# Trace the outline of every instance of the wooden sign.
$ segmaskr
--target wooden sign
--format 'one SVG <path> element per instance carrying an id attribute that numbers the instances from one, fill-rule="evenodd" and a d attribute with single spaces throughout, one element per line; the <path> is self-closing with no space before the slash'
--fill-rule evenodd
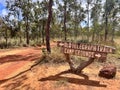
<path id="1" fill-rule="evenodd" d="M 70 54 L 75 55 L 86 57 L 92 58 L 105 59 L 106 59 L 108 53 L 114 53 L 115 52 L 115 48 L 109 46 L 95 45 L 83 43 L 78 43 L 66 42 L 58 41 L 57 43 L 58 47 L 61 47 L 61 51 L 66 54 Z"/>

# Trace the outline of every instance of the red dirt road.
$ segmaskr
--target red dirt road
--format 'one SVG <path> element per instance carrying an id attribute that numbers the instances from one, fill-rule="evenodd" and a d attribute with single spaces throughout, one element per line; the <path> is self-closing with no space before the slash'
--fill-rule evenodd
<path id="1" fill-rule="evenodd" d="M 39 59 L 41 54 L 40 55 L 41 51 L 39 47 L 33 47 L 35 48 L 31 47 L 28 47 L 30 48 L 25 48 L 15 49 L 9 50 L 2 52 L 0 52 L 0 80 L 8 79 L 8 78 L 12 77 L 12 76 L 17 74 L 21 71 L 24 71 L 22 70 L 29 67 L 27 66 L 31 66 L 31 65 L 34 61 Z"/>

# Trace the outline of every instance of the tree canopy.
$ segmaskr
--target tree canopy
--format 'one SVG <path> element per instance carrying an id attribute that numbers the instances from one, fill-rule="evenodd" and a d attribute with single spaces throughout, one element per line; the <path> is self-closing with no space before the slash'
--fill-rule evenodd
<path id="1" fill-rule="evenodd" d="M 51 39 L 57 38 L 63 40 L 86 40 L 90 42 L 94 42 L 94 41 L 98 42 L 103 41 L 114 41 L 114 37 L 120 33 L 120 5 L 120 0 L 53 0 L 53 1 L 49 0 L 40 0 L 42 1 L 36 0 L 38 1 L 30 0 L 6 0 L 6 7 L 8 11 L 8 14 L 2 17 L 1 17 L 4 22 L 4 23 L 7 28 L 3 30 L 1 28 L 1 33 L 5 34 L 4 35 L 0 37 L 2 37 L 6 38 L 6 43 L 8 43 L 7 38 L 19 38 L 20 44 L 23 40 L 23 38 L 26 39 L 26 44 L 30 44 L 32 40 L 37 42 L 40 43 L 44 43 L 50 40 L 49 38 L 51 37 Z M 50 5 L 50 1 L 53 3 Z M 46 39 L 44 38 L 47 37 Z"/>

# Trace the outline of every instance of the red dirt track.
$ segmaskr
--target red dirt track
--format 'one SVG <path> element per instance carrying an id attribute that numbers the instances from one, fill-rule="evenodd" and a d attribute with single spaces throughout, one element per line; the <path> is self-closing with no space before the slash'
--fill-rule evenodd
<path id="1" fill-rule="evenodd" d="M 17 72 L 23 67 L 30 63 L 31 63 L 36 60 L 39 59 L 41 54 L 40 55 L 41 51 L 39 47 L 38 49 L 37 47 L 35 48 L 27 48 L 15 49 L 1 53 L 3 52 L 0 52 L 0 74 L 1 72 L 0 76 L 0 80 L 3 80 L 9 78 L 9 76 L 17 71 Z"/>

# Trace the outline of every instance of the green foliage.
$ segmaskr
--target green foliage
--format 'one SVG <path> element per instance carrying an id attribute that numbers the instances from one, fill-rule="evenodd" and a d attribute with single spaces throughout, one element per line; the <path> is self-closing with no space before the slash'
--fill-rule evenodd
<path id="1" fill-rule="evenodd" d="M 51 39 L 56 39 L 63 40 L 66 34 L 67 40 L 75 42 L 81 42 L 85 43 L 89 41 L 90 42 L 97 43 L 103 42 L 107 44 L 107 42 L 104 42 L 105 30 L 106 28 L 107 30 L 108 36 L 107 41 L 110 42 L 114 42 L 115 35 L 116 36 L 120 36 L 120 29 L 119 31 L 120 23 L 119 25 L 120 20 L 119 18 L 120 4 L 119 0 L 106 0 L 104 4 L 102 0 L 84 0 L 86 1 L 80 0 L 55 0 L 53 5 L 52 12 L 53 10 L 53 15 L 50 27 L 50 35 Z M 33 46 L 37 46 L 38 44 L 45 43 L 45 33 L 46 35 L 45 28 L 48 15 L 48 1 L 46 0 L 40 0 L 42 1 L 37 0 L 37 2 L 31 2 L 34 0 L 6 0 L 6 6 L 8 10 L 8 15 L 3 16 L 1 20 L 0 21 L 1 25 L 0 30 L 0 37 L 1 39 L 5 39 L 7 44 L 9 45 L 9 41 L 13 46 L 27 46 L 26 43 L 26 38 L 30 41 L 30 45 Z M 2 44 L 6 42 L 4 40 L 4 42 L 0 41 L 1 46 Z M 105 20 L 107 18 L 107 25 L 106 27 Z M 85 4 L 86 8 L 82 6 Z M 89 23 L 89 29 L 88 26 L 88 21 Z M 88 19 L 88 15 L 89 17 L 89 22 Z M 84 23 L 84 27 L 82 26 Z M 65 33 L 65 29 L 66 27 L 66 31 Z M 12 41 L 14 39 L 15 42 Z M 90 12 L 92 13 L 87 13 Z M 66 16 L 66 21 L 65 19 Z M 13 45 L 12 42 L 14 43 Z M 88 39 L 89 36 L 89 40 Z"/>
<path id="2" fill-rule="evenodd" d="M 75 42 L 79 43 L 89 43 L 89 41 L 87 40 L 79 40 Z"/>

